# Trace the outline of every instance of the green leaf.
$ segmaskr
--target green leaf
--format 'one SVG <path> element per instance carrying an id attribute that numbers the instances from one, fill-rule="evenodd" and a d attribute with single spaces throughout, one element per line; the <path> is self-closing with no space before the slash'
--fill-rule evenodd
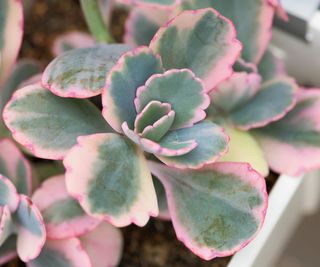
<path id="1" fill-rule="evenodd" d="M 5 81 L 9 74 L 13 66 L 19 51 L 22 39 L 23 31 L 23 9 L 21 1 L 1 0 L 0 3 L 0 85 Z"/>
<path id="2" fill-rule="evenodd" d="M 248 164 L 240 163 L 220 163 L 212 164 L 198 170 L 181 170 L 150 162 L 149 165 L 152 171 L 162 182 L 165 188 L 172 222 L 177 236 L 192 252 L 204 259 L 210 260 L 216 257 L 222 257 L 231 255 L 242 248 L 249 242 L 250 242 L 261 227 L 266 213 L 267 205 L 267 195 L 265 182 L 264 178 L 252 169 Z"/>
<path id="3" fill-rule="evenodd" d="M 40 67 L 38 63 L 34 61 L 28 60 L 20 60 L 16 65 L 13 70 L 13 71 L 9 77 L 3 85 L 0 90 L 0 111 L 2 111 L 5 105 L 10 99 L 15 90 L 17 90 L 19 85 L 24 81 L 31 77 L 40 72 Z"/>
<path id="4" fill-rule="evenodd" d="M 122 132 L 121 127 L 122 123 L 126 121 L 131 129 L 133 126 L 137 113 L 134 105 L 134 101 L 138 87 L 143 86 L 150 76 L 154 74 L 162 73 L 163 71 L 160 58 L 153 53 L 148 47 L 141 47 L 123 55 L 119 60 L 117 64 L 110 72 L 107 78 L 105 89 L 104 88 L 102 97 L 103 105 L 103 115 L 112 127 L 118 132 Z"/>
<path id="5" fill-rule="evenodd" d="M 297 176 L 312 170 L 318 169 L 320 165 L 320 122 L 319 118 L 320 110 L 320 89 L 300 89 L 298 92 L 298 100 L 296 105 L 285 117 L 280 120 L 270 124 L 266 127 L 253 130 L 252 132 L 255 136 L 261 145 L 271 169 L 281 174 L 283 173 L 288 175 Z"/>
<path id="6" fill-rule="evenodd" d="M 48 90 L 43 88 L 38 84 L 34 84 L 21 89 L 16 92 L 4 111 L 4 119 L 7 126 L 13 133 L 14 138 L 20 143 L 26 147 L 36 156 L 49 159 L 62 159 L 67 151 L 75 144 L 78 136 L 95 133 L 112 131 L 98 109 L 92 103 L 87 100 L 83 100 L 57 97 Z"/>
<path id="7" fill-rule="evenodd" d="M 5 176 L 8 177 L 15 186 L 19 194 L 31 195 L 32 191 L 32 172 L 30 163 L 26 159 L 15 144 L 9 139 L 2 139 L 0 142 L 0 173 Z"/>
<path id="8" fill-rule="evenodd" d="M 196 76 L 203 80 L 206 91 L 210 91 L 219 83 L 231 75 L 232 71 L 231 67 L 235 62 L 239 55 L 241 48 L 241 44 L 236 38 L 236 32 L 231 22 L 212 9 L 203 9 L 196 11 L 186 11 L 182 13 L 169 22 L 166 26 L 159 29 L 151 43 L 150 46 L 156 53 L 160 54 L 164 68 L 167 70 L 172 69 L 191 69 L 196 75 Z"/>
<path id="9" fill-rule="evenodd" d="M 249 101 L 238 108 L 234 109 L 230 115 L 230 118 L 235 125 L 240 128 L 245 130 L 249 129 L 262 127 L 272 122 L 280 119 L 292 109 L 296 102 L 296 94 L 298 87 L 296 83 L 290 78 L 282 77 L 263 84 L 259 90 Z"/>
<path id="10" fill-rule="evenodd" d="M 140 112 L 152 101 L 158 101 L 162 103 L 167 103 L 171 105 L 171 109 L 175 112 L 174 120 L 171 129 L 175 129 L 188 127 L 204 119 L 206 115 L 204 111 L 209 106 L 209 99 L 208 95 L 204 93 L 204 89 L 201 81 L 189 70 L 170 70 L 162 74 L 158 74 L 151 76 L 144 86 L 141 86 L 137 91 L 137 95 L 135 102 L 136 110 Z"/>
<path id="11" fill-rule="evenodd" d="M 64 239 L 82 235 L 94 229 L 101 222 L 87 215 L 76 200 L 69 195 L 66 189 L 64 174 L 47 179 L 35 192 L 32 198 L 33 201 L 40 211 L 43 217 L 46 227 L 47 237 L 51 239 Z"/>
<path id="12" fill-rule="evenodd" d="M 87 98 L 98 95 L 100 94 L 105 85 L 106 75 L 115 64 L 122 54 L 130 50 L 129 46 L 121 44 L 117 44 L 107 45 L 103 44 L 88 48 L 78 48 L 65 53 L 55 59 L 48 65 L 43 74 L 41 83 L 55 94 L 62 97 Z"/>
<path id="13" fill-rule="evenodd" d="M 243 43 L 243 47 L 242 56 L 244 60 L 255 63 L 259 62 L 271 38 L 271 29 L 276 6 L 278 6 L 277 1 L 261 0 L 184 0 L 182 4 L 183 9 L 194 9 L 192 10 L 211 7 L 217 10 L 224 16 L 232 20 L 235 26 L 239 40 Z"/>
<path id="14" fill-rule="evenodd" d="M 142 151 L 127 139 L 119 135 L 113 134 L 97 134 L 95 135 L 85 136 L 78 138 L 78 145 L 73 147 L 64 159 L 64 164 L 67 170 L 66 175 L 66 182 L 68 192 L 79 201 L 83 209 L 90 215 L 96 218 L 106 220 L 118 227 L 126 226 L 132 223 L 142 226 L 146 224 L 150 216 L 158 216 L 158 207 L 154 188 L 152 182 L 152 178 Z"/>
<path id="15" fill-rule="evenodd" d="M 206 164 L 214 162 L 222 155 L 226 152 L 228 144 L 229 138 L 224 132 L 223 128 L 215 124 L 208 121 L 204 121 L 196 124 L 192 127 L 171 131 L 161 139 L 159 145 L 164 146 L 171 143 L 183 143 L 188 141 L 193 140 L 197 143 L 196 147 L 188 153 L 180 156 L 167 157 L 159 156 L 158 157 L 161 161 L 170 166 L 173 166 L 179 168 L 199 168 Z"/>

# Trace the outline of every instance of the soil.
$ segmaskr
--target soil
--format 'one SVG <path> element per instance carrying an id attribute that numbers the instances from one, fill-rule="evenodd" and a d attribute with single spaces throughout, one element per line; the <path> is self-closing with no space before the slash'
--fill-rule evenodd
<path id="1" fill-rule="evenodd" d="M 226 267 L 231 258 L 221 258 L 210 261 L 204 261 L 193 254 L 176 238 L 171 222 L 166 222 L 158 220 L 152 219 L 145 228 L 130 226 L 122 229 L 125 241 L 123 257 L 119 267 Z M 38 60 L 45 66 L 51 61 L 53 56 L 50 51 L 53 40 L 60 34 L 73 30 L 88 31 L 80 8 L 78 0 L 70 0 L 66 1 L 56 0 L 37 0 L 26 16 L 25 21 L 25 32 L 23 44 L 20 57 L 25 58 L 32 58 Z M 123 26 L 127 14 L 125 10 L 116 10 L 113 15 L 112 20 L 112 32 L 118 42 L 120 42 L 124 31 Z M 269 191 L 277 179 L 277 175 L 272 173 L 267 179 L 268 189 Z M 17 260 L 15 260 L 4 266 L 11 267 L 26 266 Z"/>

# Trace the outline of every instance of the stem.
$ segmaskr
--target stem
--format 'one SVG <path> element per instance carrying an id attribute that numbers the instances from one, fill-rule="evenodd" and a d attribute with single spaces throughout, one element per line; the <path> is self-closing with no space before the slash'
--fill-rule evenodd
<path id="1" fill-rule="evenodd" d="M 97 1 L 98 0 L 80 0 L 82 10 L 84 14 L 86 22 L 92 34 L 98 43 L 99 42 L 107 43 L 111 43 L 115 40 L 113 40 L 112 36 L 108 30 L 106 25 L 105 25 L 101 15 Z"/>

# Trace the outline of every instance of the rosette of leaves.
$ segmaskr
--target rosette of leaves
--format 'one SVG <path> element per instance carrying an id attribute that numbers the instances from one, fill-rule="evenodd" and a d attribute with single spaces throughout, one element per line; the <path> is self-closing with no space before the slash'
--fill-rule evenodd
<path id="1" fill-rule="evenodd" d="M 0 222 L 0 263 L 3 264 L 18 255 L 21 260 L 27 262 L 38 256 L 46 240 L 46 233 L 42 216 L 39 210 L 33 203 L 30 198 L 32 191 L 32 184 L 31 167 L 21 153 L 9 139 L 2 139 L 0 142 Z"/>
<path id="2" fill-rule="evenodd" d="M 66 168 L 66 189 L 80 204 L 87 214 L 94 218 L 105 220 L 116 226 L 125 226 L 132 223 L 142 226 L 146 224 L 150 216 L 158 216 L 157 195 L 152 181 L 151 172 L 160 179 L 164 185 L 173 224 L 178 237 L 194 253 L 205 259 L 232 254 L 247 244 L 262 226 L 267 206 L 267 197 L 264 178 L 246 163 L 215 163 L 227 150 L 229 138 L 220 126 L 204 119 L 209 102 L 208 92 L 232 74 L 232 66 L 239 56 L 241 47 L 231 22 L 212 9 L 204 9 L 196 11 L 185 11 L 158 31 L 150 47 L 140 47 L 132 51 L 126 52 L 129 48 L 122 45 L 103 45 L 70 51 L 56 58 L 46 69 L 42 77 L 42 83 L 33 84 L 17 91 L 4 110 L 4 118 L 15 139 L 38 157 L 63 161 Z M 86 98 L 98 95 L 102 92 L 103 113 Z"/>

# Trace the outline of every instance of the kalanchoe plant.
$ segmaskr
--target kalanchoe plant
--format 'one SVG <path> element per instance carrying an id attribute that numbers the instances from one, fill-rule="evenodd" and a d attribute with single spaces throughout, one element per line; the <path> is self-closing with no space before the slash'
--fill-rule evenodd
<path id="1" fill-rule="evenodd" d="M 21 260 L 26 262 L 36 258 L 39 254 L 46 240 L 46 234 L 43 219 L 38 209 L 33 203 L 30 198 L 32 190 L 32 184 L 31 167 L 29 164 L 12 142 L 7 139 L 2 139 L 0 142 L 0 174 L 0 219 L 1 223 L 0 232 L 0 263 L 4 263 L 14 257 L 18 254 Z"/>
<path id="2" fill-rule="evenodd" d="M 124 226 L 133 223 L 143 226 L 151 216 L 158 216 L 157 199 L 151 177 L 151 172 L 162 181 L 165 187 L 171 217 L 178 237 L 193 252 L 205 259 L 232 254 L 250 241 L 263 223 L 267 204 L 267 196 L 264 178 L 246 163 L 215 162 L 227 149 L 229 139 L 220 126 L 204 119 L 209 102 L 208 92 L 232 74 L 232 66 L 239 56 L 241 47 L 231 22 L 212 9 L 203 9 L 198 11 L 186 11 L 159 30 L 149 47 L 141 47 L 129 52 L 129 47 L 121 45 L 99 45 L 91 48 L 75 49 L 56 58 L 47 68 L 42 77 L 42 84 L 38 83 L 26 87 L 16 92 L 4 110 L 4 118 L 15 139 L 28 148 L 35 156 L 51 159 L 63 159 L 66 170 L 66 183 L 68 192 L 79 201 L 80 205 L 90 216 L 108 221 L 117 226 Z M 95 96 L 102 92 L 103 117 L 97 108 L 85 99 L 73 99 Z"/>

